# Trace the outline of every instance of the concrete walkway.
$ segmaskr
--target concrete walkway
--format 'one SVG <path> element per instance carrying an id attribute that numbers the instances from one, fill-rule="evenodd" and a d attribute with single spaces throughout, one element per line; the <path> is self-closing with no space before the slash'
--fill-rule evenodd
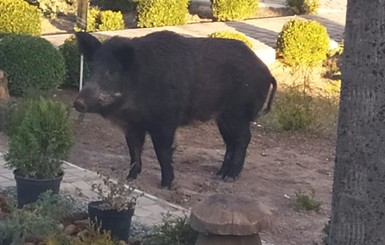
<path id="1" fill-rule="evenodd" d="M 143 36 L 150 33 L 163 30 L 170 30 L 187 36 L 198 37 L 207 37 L 210 33 L 218 31 L 236 31 L 241 32 L 249 37 L 253 44 L 253 50 L 268 66 L 275 62 L 275 47 L 278 34 L 286 22 L 294 18 L 309 19 L 317 20 L 326 27 L 331 38 L 332 39 L 338 42 L 342 42 L 345 23 L 345 12 L 330 12 L 313 15 L 291 16 L 270 18 L 254 19 L 242 21 L 228 22 L 212 22 L 191 24 L 179 26 L 173 26 L 150 28 L 138 28 L 115 31 L 98 32 L 94 34 L 109 37 L 117 35 L 130 38 Z M 56 46 L 60 45 L 72 34 L 61 34 L 59 35 L 48 35 L 43 37 Z"/>
<path id="2" fill-rule="evenodd" d="M 138 193 L 143 195 L 138 200 L 134 215 L 133 220 L 147 227 L 152 227 L 162 223 L 163 214 L 169 213 L 171 216 L 178 217 L 182 217 L 185 215 L 189 215 L 189 211 L 182 207 L 170 203 L 151 195 L 137 191 Z M 61 186 L 61 193 L 69 195 L 86 203 L 87 202 L 93 200 L 97 200 L 97 196 L 95 192 L 92 191 L 91 186 L 94 183 L 101 183 L 102 181 L 95 172 L 89 171 L 68 163 L 64 163 L 64 170 L 65 174 Z M 0 188 L 3 188 L 16 185 L 12 171 L 9 169 L 5 168 L 5 164 L 2 153 L 0 153 Z M 79 195 L 81 193 L 81 198 Z"/>

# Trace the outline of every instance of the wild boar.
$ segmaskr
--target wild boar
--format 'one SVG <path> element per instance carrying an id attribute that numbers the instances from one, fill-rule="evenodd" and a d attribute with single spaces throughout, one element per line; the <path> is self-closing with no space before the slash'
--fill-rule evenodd
<path id="1" fill-rule="evenodd" d="M 195 120 L 204 121 L 215 119 L 226 146 L 226 151 L 223 163 L 217 174 L 224 178 L 235 179 L 242 170 L 248 145 L 251 138 L 250 124 L 261 110 L 267 99 L 266 113 L 270 110 L 277 86 L 276 81 L 265 64 L 243 43 L 237 40 L 209 38 L 195 38 L 185 37 L 170 31 L 161 31 L 137 38 L 130 39 L 116 36 L 102 43 L 90 34 L 83 32 L 76 33 L 79 49 L 86 59 L 90 60 L 92 65 L 91 75 L 74 102 L 75 109 L 80 112 L 97 113 L 121 126 L 124 132 L 131 159 L 131 167 L 127 179 L 136 179 L 142 168 L 141 155 L 146 132 L 150 135 L 161 169 L 161 186 L 170 188 L 174 177 L 172 163 L 172 147 L 175 133 L 178 126 L 187 125 Z M 272 88 L 268 99 L 270 87 Z"/>

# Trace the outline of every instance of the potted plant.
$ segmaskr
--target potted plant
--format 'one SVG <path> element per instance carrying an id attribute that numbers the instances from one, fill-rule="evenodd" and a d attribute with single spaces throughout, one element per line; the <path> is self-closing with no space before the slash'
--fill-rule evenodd
<path id="1" fill-rule="evenodd" d="M 40 194 L 50 189 L 55 194 L 59 193 L 60 186 L 64 173 L 62 168 L 63 160 L 67 159 L 72 143 L 71 132 L 69 122 L 69 112 L 64 104 L 40 97 L 31 100 L 22 107 L 20 107 L 13 112 L 11 122 L 11 126 L 9 134 L 9 147 L 8 152 L 5 156 L 6 166 L 13 169 L 16 182 L 18 207 L 28 203 L 35 202 Z"/>
<path id="2" fill-rule="evenodd" d="M 88 207 L 88 211 L 91 223 L 95 224 L 100 230 L 110 232 L 112 237 L 119 240 L 128 241 L 129 234 L 132 218 L 134 214 L 137 199 L 140 195 L 136 192 L 134 187 L 125 185 L 125 182 L 120 179 L 116 182 L 111 180 L 110 177 L 104 177 L 99 173 L 98 173 L 102 178 L 102 183 L 92 184 L 92 190 L 96 192 L 98 195 L 99 200 L 89 202 Z"/>

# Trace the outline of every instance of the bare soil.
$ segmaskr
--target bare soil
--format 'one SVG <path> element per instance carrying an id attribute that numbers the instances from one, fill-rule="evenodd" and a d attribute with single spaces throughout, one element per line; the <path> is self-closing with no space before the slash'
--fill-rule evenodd
<path id="1" fill-rule="evenodd" d="M 312 135 L 280 133 L 266 129 L 264 125 L 253 124 L 252 129 L 253 136 L 248 149 L 248 154 L 243 171 L 239 179 L 231 184 L 216 178 L 215 173 L 219 168 L 224 155 L 224 144 L 214 122 L 200 123 L 177 129 L 176 142 L 177 147 L 174 153 L 174 162 L 175 178 L 172 190 L 160 188 L 160 168 L 154 152 L 151 140 L 147 138 L 143 153 L 143 170 L 138 179 L 133 182 L 139 189 L 176 204 L 189 208 L 203 198 L 215 193 L 236 193 L 254 198 L 269 208 L 273 215 L 273 228 L 263 234 L 262 238 L 276 245 L 299 244 L 297 245 L 320 244 L 323 234 L 322 230 L 327 222 L 330 212 L 330 204 L 332 187 L 332 170 L 334 155 L 334 143 L 332 139 L 322 138 Z M 84 168 L 92 170 L 100 170 L 115 177 L 128 174 L 129 168 L 129 157 L 123 133 L 111 123 L 97 115 L 87 114 L 81 122 L 77 121 L 78 113 L 73 111 L 75 143 L 71 156 L 70 161 Z M 300 191 L 309 192 L 315 190 L 317 200 L 322 203 L 321 212 L 300 212 L 295 209 L 295 192 Z M 58 93 L 58 98 L 70 105 L 76 95 L 76 91 L 65 90 Z"/>

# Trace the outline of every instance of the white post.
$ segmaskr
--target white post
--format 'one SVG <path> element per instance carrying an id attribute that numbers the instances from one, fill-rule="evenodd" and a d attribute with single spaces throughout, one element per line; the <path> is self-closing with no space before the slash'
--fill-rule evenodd
<path id="1" fill-rule="evenodd" d="M 80 71 L 79 86 L 79 92 L 82 89 L 83 85 L 83 75 L 84 61 L 84 57 L 82 54 L 80 57 Z"/>

